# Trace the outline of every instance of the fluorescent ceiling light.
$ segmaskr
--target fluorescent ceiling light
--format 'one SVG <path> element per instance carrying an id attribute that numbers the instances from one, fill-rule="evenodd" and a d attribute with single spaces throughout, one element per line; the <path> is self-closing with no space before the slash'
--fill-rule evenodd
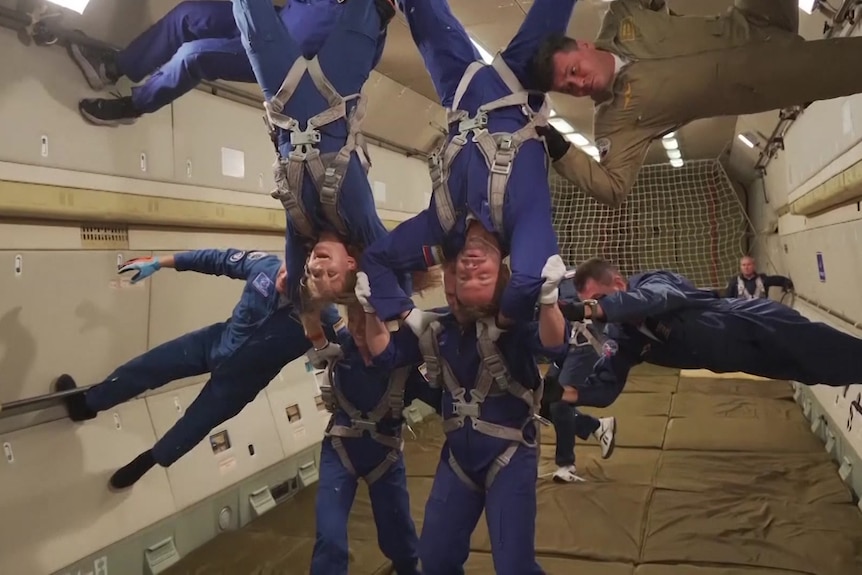
<path id="1" fill-rule="evenodd" d="M 667 150 L 673 150 L 678 149 L 678 142 L 674 139 L 662 139 L 662 143 L 663 147 Z"/>
<path id="2" fill-rule="evenodd" d="M 669 161 L 671 165 L 676 168 L 683 167 L 684 163 L 682 159 L 673 159 Z"/>
<path id="3" fill-rule="evenodd" d="M 555 117 L 557 116 L 557 112 L 552 108 L 550 111 L 549 116 L 550 117 Z"/>
<path id="4" fill-rule="evenodd" d="M 576 132 L 565 135 L 565 138 L 570 142 L 580 147 L 589 146 L 589 141 L 586 137 Z"/>
<path id="5" fill-rule="evenodd" d="M 561 133 L 568 134 L 574 132 L 574 128 L 566 121 L 560 118 L 553 118 L 549 120 L 549 124 Z"/>
<path id="6" fill-rule="evenodd" d="M 800 9 L 804 12 L 810 15 L 817 9 L 818 0 L 799 0 L 798 4 Z"/>
<path id="7" fill-rule="evenodd" d="M 666 150 L 667 155 L 669 159 L 681 159 L 681 154 L 679 150 Z"/>
<path id="8" fill-rule="evenodd" d="M 671 132 L 663 136 L 663 139 L 674 139 L 675 135 L 675 132 Z"/>
<path id="9" fill-rule="evenodd" d="M 741 133 L 736 137 L 747 146 L 750 148 L 754 148 L 755 147 L 755 143 L 751 140 L 744 134 Z"/>
<path id="10" fill-rule="evenodd" d="M 90 0 L 48 0 L 52 3 L 67 9 L 71 10 L 80 14 L 84 14 L 83 13 Z"/>
<path id="11" fill-rule="evenodd" d="M 489 52 L 479 44 L 476 40 L 471 37 L 470 39 L 472 43 L 476 49 L 479 53 L 481 58 L 485 64 L 492 64 L 493 58 Z M 74 0 L 65 0 L 68 1 L 76 1 Z"/>
<path id="12" fill-rule="evenodd" d="M 590 145 L 582 148 L 586 153 L 593 156 L 597 156 L 599 155 L 599 151 L 597 147 L 595 146 Z"/>

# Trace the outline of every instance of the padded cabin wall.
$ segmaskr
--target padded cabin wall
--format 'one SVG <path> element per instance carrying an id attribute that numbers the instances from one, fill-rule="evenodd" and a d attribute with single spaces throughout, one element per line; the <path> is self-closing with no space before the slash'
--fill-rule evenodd
<path id="1" fill-rule="evenodd" d="M 272 164 L 276 155 L 262 123 L 262 108 L 238 103 L 194 89 L 171 105 L 139 119 L 134 125 L 108 128 L 89 125 L 78 115 L 77 104 L 81 98 L 111 96 L 93 93 L 66 52 L 58 47 L 25 47 L 11 30 L 0 29 L 0 50 L 4 55 L 3 77 L 4 89 L 0 95 L 0 122 L 6 134 L 15 134 L 0 141 L 0 180 L 6 180 L 277 209 L 282 206 L 269 195 L 273 187 Z M 426 193 L 430 192 L 430 179 L 425 161 L 369 144 L 372 166 L 369 176 L 382 219 L 401 221 L 427 206 Z M 129 93 L 129 84 L 122 80 L 116 89 L 125 94 Z M 53 202 L 55 198 L 47 197 L 42 201 Z"/>
<path id="2" fill-rule="evenodd" d="M 862 214 L 858 205 L 844 206 L 810 217 L 778 211 L 862 159 L 862 95 L 814 103 L 804 111 L 785 137 L 785 149 L 768 164 L 766 176 L 750 185 L 749 212 L 756 233 L 753 251 L 760 269 L 767 273 L 777 273 L 791 277 L 798 293 L 849 318 L 854 322 L 862 322 L 862 300 L 859 296 L 862 277 Z M 858 458 L 862 457 L 862 431 L 857 413 L 855 427 L 849 430 L 850 401 L 862 396 L 862 381 L 847 388 L 812 387 L 812 395 L 819 403 L 819 409 L 837 423 L 838 429 L 829 429 L 835 436 L 844 440 Z M 795 308 L 814 321 L 822 321 L 860 337 L 861 332 L 797 298 Z M 777 226 L 777 233 L 770 233 Z"/>
<path id="3" fill-rule="evenodd" d="M 152 445 L 174 422 L 199 392 L 207 377 L 187 380 L 150 392 L 82 424 L 72 424 L 55 408 L 50 421 L 12 431 L 0 426 L 0 440 L 10 455 L 0 463 L 0 510 L 4 517 L 0 547 L 0 573 L 48 573 L 142 529 L 266 469 L 321 441 L 325 417 L 314 399 L 319 393 L 313 374 L 306 371 L 303 358 L 287 366 L 272 385 L 236 417 L 213 431 L 213 436 L 224 432 L 232 445 L 215 452 L 205 440 L 169 470 L 153 469 L 126 495 L 108 493 L 105 482 L 115 470 Z M 280 252 L 284 243 L 280 236 L 240 235 L 129 230 L 127 250 L 85 249 L 79 227 L 0 224 L 0 252 L 0 289 L 4 294 L 0 323 L 4 402 L 48 392 L 51 380 L 62 371 L 73 374 L 83 386 L 98 381 L 123 362 L 168 339 L 228 317 L 242 287 L 242 282 L 165 269 L 135 287 L 116 277 L 116 261 L 127 257 L 210 247 L 232 247 Z M 287 407 L 302 404 L 302 418 L 288 420 Z"/>

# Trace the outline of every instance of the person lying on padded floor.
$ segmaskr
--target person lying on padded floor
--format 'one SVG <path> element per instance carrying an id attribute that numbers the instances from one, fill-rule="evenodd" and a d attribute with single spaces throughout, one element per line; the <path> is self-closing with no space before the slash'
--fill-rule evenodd
<path id="1" fill-rule="evenodd" d="M 575 405 L 601 407 L 611 405 L 622 391 L 631 367 L 643 362 L 679 369 L 707 369 L 717 373 L 742 372 L 771 379 L 795 381 L 807 385 L 844 386 L 862 382 L 862 340 L 819 322 L 812 322 L 793 309 L 771 299 L 741 299 L 719 298 L 710 290 L 697 289 L 686 277 L 667 271 L 652 271 L 635 275 L 626 280 L 612 263 L 600 258 L 593 258 L 578 265 L 574 282 L 581 302 L 561 304 L 564 315 L 571 321 L 591 320 L 605 323 L 601 336 L 603 353 L 582 385 L 578 386 L 573 396 Z"/>
<path id="2" fill-rule="evenodd" d="M 204 249 L 179 253 L 170 256 L 137 258 L 124 263 L 118 273 L 136 272 L 130 281 L 135 284 L 164 268 L 228 277 L 245 281 L 244 290 L 229 319 L 186 334 L 158 346 L 120 366 L 102 382 L 81 393 L 66 396 L 65 403 L 70 418 L 77 422 L 93 419 L 98 414 L 145 392 L 183 378 L 209 373 L 210 378 L 197 397 L 185 410 L 173 426 L 154 445 L 112 475 L 109 482 L 110 488 L 116 490 L 130 487 L 156 464 L 167 468 L 191 450 L 215 428 L 238 414 L 289 363 L 307 352 L 313 364 L 322 370 L 329 359 L 340 355 L 340 345 L 328 342 L 346 329 L 334 305 L 326 308 L 324 322 L 329 333 L 314 334 L 308 338 L 291 302 L 285 295 L 287 279 L 285 265 L 279 257 L 258 251 Z M 76 389 L 76 383 L 70 375 L 62 374 L 55 382 L 56 391 Z"/>
<path id="3" fill-rule="evenodd" d="M 559 274 L 542 273 L 548 276 L 541 288 L 539 322 L 517 324 L 508 331 L 501 331 L 494 322 L 495 313 L 478 323 L 463 315 L 458 302 L 449 314 L 441 317 L 417 338 L 409 325 L 391 334 L 369 303 L 371 289 L 365 273 L 358 274 L 356 295 L 366 312 L 366 339 L 375 363 L 388 366 L 411 364 L 424 358 L 429 382 L 443 389 L 441 408 L 446 439 L 425 511 L 420 540 L 420 558 L 424 575 L 461 575 L 469 554 L 471 534 L 485 509 L 488 522 L 495 573 L 502 575 L 527 575 L 544 573 L 535 558 L 535 529 L 539 431 L 537 423 L 542 391 L 535 355 L 558 356 L 566 352 L 567 327 L 556 301 L 565 266 L 557 255 L 546 268 L 562 268 Z M 444 281 L 454 293 L 456 281 L 452 265 L 445 272 Z"/>
<path id="4" fill-rule="evenodd" d="M 354 304 L 348 307 L 348 334 L 340 339 L 343 356 L 328 364 L 321 389 L 324 401 L 332 415 L 322 445 L 316 507 L 316 537 L 310 571 L 311 575 L 346 575 L 348 571 L 348 522 L 359 479 L 363 479 L 367 485 L 381 552 L 390 560 L 397 575 L 419 575 L 418 539 L 410 508 L 401 438 L 404 408 L 417 398 L 432 406 L 440 404 L 441 390 L 431 388 L 418 369 L 421 359 L 412 365 L 390 369 L 374 365 L 365 338 L 365 315 L 361 306 Z"/>

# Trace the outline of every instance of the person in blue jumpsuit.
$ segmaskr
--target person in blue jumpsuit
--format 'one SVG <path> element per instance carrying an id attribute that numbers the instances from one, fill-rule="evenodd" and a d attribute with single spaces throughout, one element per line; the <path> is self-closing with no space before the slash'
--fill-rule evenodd
<path id="1" fill-rule="evenodd" d="M 442 317 L 428 329 L 435 341 L 440 375 L 448 372 L 455 377 L 443 385 L 440 378 L 435 381 L 445 389 L 440 407 L 446 439 L 426 507 L 420 542 L 420 558 L 424 575 L 462 575 L 470 550 L 471 535 L 484 509 L 487 517 L 495 572 L 499 575 L 528 575 L 545 573 L 535 559 L 536 486 L 538 469 L 538 402 L 534 392 L 541 386 L 535 355 L 562 355 L 566 349 L 566 324 L 555 302 L 541 305 L 539 322 L 515 324 L 511 330 L 501 332 L 492 318 L 461 323 L 453 312 Z M 413 364 L 425 359 L 429 379 L 435 377 L 428 362 L 434 358 L 422 350 L 413 331 L 404 327 L 391 334 L 371 306 L 367 278 L 360 272 L 355 295 L 366 310 L 366 331 L 369 349 L 376 365 L 390 367 Z M 507 366 L 506 391 L 493 384 L 484 400 L 478 396 L 481 383 L 490 373 L 491 359 L 484 359 L 478 348 L 488 339 L 496 345 L 494 356 Z M 558 337 L 553 346 L 541 346 L 541 333 L 554 331 Z M 461 386 L 457 397 L 453 396 L 450 384 Z"/>
<path id="2" fill-rule="evenodd" d="M 162 18 L 136 38 L 124 49 L 114 52 L 78 44 L 69 44 L 70 55 L 81 70 L 92 89 L 99 91 L 115 85 L 120 78 L 126 77 L 134 83 L 145 82 L 132 88 L 130 97 L 84 99 L 79 102 L 79 111 L 85 119 L 94 124 L 108 126 L 134 123 L 138 117 L 154 112 L 171 103 L 195 87 L 203 80 L 223 80 L 250 83 L 255 82 L 254 75 L 241 42 L 230 2 L 222 0 L 186 1 L 179 3 Z"/>
<path id="3" fill-rule="evenodd" d="M 132 88 L 130 96 L 115 98 L 89 98 L 79 101 L 79 111 L 85 119 L 94 124 L 109 126 L 134 123 L 140 116 L 154 112 L 171 103 L 204 81 L 222 80 L 254 84 L 256 79 L 241 41 L 231 3 L 226 0 L 185 1 L 181 2 L 124 48 L 115 52 L 79 44 L 70 44 L 69 53 L 93 90 L 100 91 L 113 86 L 122 77 L 141 84 Z M 294 23 L 284 20 L 286 26 L 301 33 L 303 23 Z M 275 10 L 281 14 L 281 8 L 276 6 Z"/>
<path id="4" fill-rule="evenodd" d="M 316 507 L 316 538 L 310 570 L 311 575 L 348 575 L 348 520 L 360 477 L 367 483 L 381 551 L 392 563 L 394 572 L 400 575 L 418 575 L 418 537 L 411 515 L 404 460 L 401 452 L 402 410 L 417 398 L 433 406 L 440 403 L 440 391 L 431 389 L 415 364 L 394 370 L 378 367 L 372 361 L 365 339 L 365 319 L 362 308 L 354 304 L 348 307 L 348 334 L 339 337 L 344 358 L 334 361 L 327 373 L 327 380 L 332 389 L 323 388 L 333 415 L 327 428 L 327 435 L 322 444 Z M 356 423 L 355 409 L 368 424 Z M 401 377 L 399 387 L 392 382 Z"/>
<path id="5" fill-rule="evenodd" d="M 286 287 L 285 267 L 279 257 L 258 251 L 204 249 L 155 258 L 138 258 L 127 262 L 120 268 L 119 273 L 135 272 L 131 283 L 139 282 L 164 268 L 228 277 L 246 282 L 242 294 L 229 319 L 186 334 L 155 347 L 119 367 L 102 382 L 81 393 L 70 395 L 65 401 L 69 416 L 74 421 L 83 421 L 95 418 L 97 414 L 151 390 L 183 378 L 210 373 L 210 378 L 198 396 L 177 421 L 154 446 L 114 473 L 110 480 L 110 488 L 117 490 L 129 487 L 155 465 L 168 467 L 196 446 L 213 429 L 238 414 L 290 362 L 306 353 L 313 344 L 306 337 L 293 306 L 285 295 Z M 345 330 L 335 306 L 329 306 L 324 320 L 330 328 L 329 333 L 319 337 L 336 339 L 335 330 Z M 63 374 L 55 382 L 56 391 L 73 390 L 77 385 L 71 376 Z"/>
<path id="6" fill-rule="evenodd" d="M 363 254 L 361 269 L 368 275 L 372 290 L 372 304 L 383 321 L 403 317 L 416 308 L 410 298 L 397 284 L 394 270 L 423 270 L 444 260 L 456 261 L 459 299 L 465 311 L 481 317 L 499 299 L 500 323 L 531 320 L 542 279 L 540 272 L 548 257 L 559 252 L 552 224 L 546 153 L 542 139 L 527 139 L 520 147 L 510 168 L 502 211 L 503 227 L 495 226 L 489 196 L 489 183 L 493 177 L 482 151 L 468 132 L 466 141 L 444 177 L 455 214 L 452 228 L 446 232 L 437 209 L 442 197 L 436 188 L 429 208 L 396 227 L 387 237 L 375 243 Z M 467 69 L 481 58 L 466 31 L 452 13 L 446 0 L 398 0 L 443 106 L 450 109 L 459 95 L 458 109 L 475 116 L 479 107 L 514 93 L 495 66 L 483 66 L 476 72 L 463 94 L 456 94 Z M 522 26 L 500 57 L 523 88 L 531 88 L 530 61 L 546 35 L 566 31 L 576 0 L 537 0 L 531 5 Z M 530 121 L 520 104 L 487 111 L 487 131 L 491 133 L 514 133 L 527 126 Z M 449 144 L 459 137 L 461 123 L 454 122 L 450 128 Z M 501 273 L 503 257 L 510 256 L 511 279 Z M 533 103 L 540 103 L 544 94 L 539 94 Z"/>
<path id="7" fill-rule="evenodd" d="M 552 476 L 553 482 L 566 483 L 584 481 L 576 472 L 575 449 L 576 437 L 587 441 L 592 435 L 599 442 L 602 458 L 606 459 L 612 455 L 615 444 L 616 421 L 614 417 L 597 418 L 579 411 L 571 401 L 578 398 L 571 393 L 590 375 L 591 367 L 600 357 L 581 329 L 588 329 L 592 327 L 574 324 L 569 339 L 569 351 L 564 357 L 556 359 L 544 377 L 546 395 L 551 394 L 558 397 L 548 398 L 548 413 L 555 429 L 555 463 L 557 467 Z M 573 283 L 569 280 L 560 284 L 560 301 L 563 306 L 577 301 Z"/>
<path id="8" fill-rule="evenodd" d="M 269 105 L 275 108 L 279 92 L 296 61 L 316 58 L 323 73 L 339 95 L 348 96 L 359 93 L 381 56 L 385 42 L 387 26 L 396 8 L 387 0 L 351 0 L 345 3 L 334 0 L 291 1 L 279 15 L 268 0 L 233 0 L 234 15 L 255 76 Z M 306 169 L 301 183 L 298 200 L 312 229 L 302 233 L 302 225 L 290 212 L 287 216 L 286 260 L 288 276 L 291 280 L 290 293 L 294 293 L 301 278 L 314 298 L 329 297 L 331 302 L 344 293 L 352 297 L 358 252 L 388 233 L 376 212 L 373 195 L 365 169 L 355 150 L 350 156 L 337 201 L 337 213 L 344 221 L 345 233 L 338 231 L 335 223 L 324 213 L 318 186 Z M 347 120 L 343 117 L 315 129 L 319 142 L 293 145 L 306 133 L 274 127 L 273 137 L 280 161 L 286 161 L 293 152 L 302 153 L 314 148 L 323 156 L 339 153 L 351 136 Z M 305 127 L 309 119 L 331 107 L 306 70 L 280 112 Z M 355 99 L 346 103 L 348 117 L 355 109 Z M 409 283 L 402 278 L 402 282 L 409 289 Z"/>
<path id="9" fill-rule="evenodd" d="M 753 300 L 718 298 L 712 291 L 698 289 L 685 277 L 669 271 L 652 271 L 632 276 L 627 282 L 612 263 L 599 258 L 592 258 L 578 266 L 575 284 L 581 303 L 563 305 L 563 312 L 572 322 L 591 317 L 605 323 L 603 353 L 582 386 L 577 389 L 577 405 L 609 406 L 621 392 L 630 369 L 641 362 L 682 369 L 707 369 L 717 373 L 742 372 L 771 379 L 796 381 L 805 385 L 844 386 L 862 382 L 862 340 L 819 322 L 812 322 L 793 309 L 773 300 L 763 298 Z"/>

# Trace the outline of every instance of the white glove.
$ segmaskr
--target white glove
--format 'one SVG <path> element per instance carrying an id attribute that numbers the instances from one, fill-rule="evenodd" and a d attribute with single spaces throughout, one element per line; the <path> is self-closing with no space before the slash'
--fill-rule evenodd
<path id="1" fill-rule="evenodd" d="M 421 337 L 424 332 L 431 327 L 432 323 L 436 322 L 443 315 L 424 311 L 418 308 L 413 308 L 404 319 L 404 323 L 412 330 L 417 337 Z"/>
<path id="2" fill-rule="evenodd" d="M 496 342 L 500 336 L 505 331 L 496 325 L 496 320 L 492 317 L 481 318 L 477 323 L 477 335 L 480 336 L 486 335 L 492 342 Z"/>
<path id="3" fill-rule="evenodd" d="M 341 346 L 334 343 L 328 342 L 325 346 L 319 349 L 313 348 L 306 352 L 306 356 L 313 367 L 318 370 L 326 368 L 329 364 L 341 359 L 342 355 Z"/>
<path id="4" fill-rule="evenodd" d="M 542 305 L 552 305 L 557 303 L 559 294 L 558 286 L 563 280 L 566 274 L 566 266 L 562 259 L 559 255 L 555 255 L 548 258 L 542 272 L 542 276 L 545 281 L 540 289 L 539 302 Z"/>
<path id="5" fill-rule="evenodd" d="M 371 296 L 371 291 L 369 279 L 366 273 L 362 272 L 357 272 L 356 277 L 356 283 L 354 291 L 357 299 L 365 312 L 371 314 L 376 313 L 375 309 L 370 305 L 369 300 Z"/>

